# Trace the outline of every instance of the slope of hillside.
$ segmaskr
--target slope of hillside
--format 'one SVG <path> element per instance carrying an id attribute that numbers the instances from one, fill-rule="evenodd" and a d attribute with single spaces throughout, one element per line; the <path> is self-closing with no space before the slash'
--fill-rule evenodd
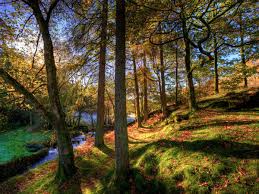
<path id="1" fill-rule="evenodd" d="M 256 193 L 259 189 L 258 169 L 259 159 L 259 111 L 257 101 L 258 94 L 255 90 L 228 94 L 224 96 L 207 98 L 200 102 L 201 110 L 190 114 L 186 108 L 181 107 L 175 111 L 166 119 L 162 121 L 159 114 L 152 116 L 146 123 L 143 128 L 138 128 L 134 125 L 128 128 L 131 164 L 131 171 L 128 183 L 121 183 L 129 193 L 204 193 L 212 192 L 227 193 Z M 116 193 L 116 186 L 113 182 L 114 154 L 114 133 L 110 132 L 104 136 L 107 146 L 99 150 L 93 147 L 93 139 L 89 137 L 87 143 L 78 148 L 76 152 L 76 162 L 79 172 L 73 181 L 58 189 L 54 182 L 54 172 L 56 168 L 56 162 L 51 162 L 39 167 L 24 174 L 13 178 L 0 185 L 0 193 L 59 193 L 79 193 L 80 188 L 83 193 Z"/>

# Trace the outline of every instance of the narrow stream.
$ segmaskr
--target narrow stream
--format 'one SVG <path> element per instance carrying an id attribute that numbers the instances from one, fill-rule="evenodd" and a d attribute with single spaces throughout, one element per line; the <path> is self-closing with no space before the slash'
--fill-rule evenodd
<path id="1" fill-rule="evenodd" d="M 58 157 L 58 149 L 55 147 L 51 147 L 53 148 L 50 148 L 47 155 L 37 162 L 30 166 L 30 169 L 36 168 L 37 166 L 45 163 L 49 161 L 54 160 Z M 72 143 L 74 149 L 80 145 L 84 144 L 86 141 L 86 136 L 84 135 L 81 135 L 77 136 L 71 139 Z M 92 136 L 94 136 L 94 132 L 89 132 L 88 134 Z"/>
<path id="2" fill-rule="evenodd" d="M 49 148 L 48 154 L 37 162 L 33 164 L 29 167 L 29 169 L 33 169 L 37 167 L 37 166 L 45 163 L 49 161 L 54 160 L 58 157 L 58 151 L 57 147 L 51 147 L 53 148 Z M 74 149 L 80 145 L 84 144 L 86 141 L 86 136 L 84 135 L 80 135 L 71 139 L 72 143 Z M 127 119 L 127 123 L 130 123 L 134 121 L 136 119 L 133 117 L 128 116 Z M 88 135 L 93 136 L 95 135 L 95 132 L 88 132 Z"/>

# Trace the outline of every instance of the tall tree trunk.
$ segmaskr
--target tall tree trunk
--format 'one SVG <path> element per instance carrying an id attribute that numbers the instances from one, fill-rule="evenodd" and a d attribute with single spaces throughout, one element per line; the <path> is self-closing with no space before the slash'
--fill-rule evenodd
<path id="1" fill-rule="evenodd" d="M 190 111 L 194 111 L 197 110 L 197 105 L 195 96 L 195 92 L 194 88 L 193 79 L 191 68 L 191 61 L 190 59 L 191 55 L 190 48 L 190 44 L 188 40 L 185 40 L 185 66 L 187 74 L 187 79 L 189 91 L 189 107 Z"/>
<path id="2" fill-rule="evenodd" d="M 215 94 L 218 94 L 219 92 L 219 87 L 218 72 L 218 57 L 217 42 L 216 36 L 214 33 L 214 88 Z"/>
<path id="3" fill-rule="evenodd" d="M 48 22 L 48 18 L 44 19 L 39 6 L 38 1 L 34 2 L 30 2 L 35 16 L 41 32 L 43 40 L 44 48 L 44 62 L 46 67 L 47 77 L 47 86 L 49 98 L 50 106 L 52 108 L 52 112 L 51 125 L 55 128 L 57 136 L 58 153 L 59 157 L 58 169 L 56 177 L 60 182 L 62 182 L 70 178 L 75 174 L 76 170 L 74 163 L 74 157 L 72 145 L 65 121 L 65 115 L 62 109 L 61 103 L 60 102 L 55 63 L 54 57 L 53 46 L 51 38 L 49 31 Z"/>
<path id="4" fill-rule="evenodd" d="M 164 60 L 163 45 L 160 45 L 160 66 L 161 82 L 161 106 L 163 117 L 164 119 L 167 115 L 167 102 L 166 98 L 165 83 L 165 71 Z"/>
<path id="5" fill-rule="evenodd" d="M 161 80 L 159 68 L 158 68 L 156 72 L 156 73 L 158 80 L 159 93 L 160 97 L 160 102 L 162 102 L 162 89 Z"/>
<path id="6" fill-rule="evenodd" d="M 104 105 L 105 97 L 105 71 L 106 55 L 107 29 L 108 9 L 108 0 L 103 0 L 102 5 L 102 10 L 101 37 L 100 50 L 99 67 L 99 71 L 98 92 L 97 113 L 97 122 L 95 140 L 95 146 L 100 147 L 104 145 L 104 138 L 103 140 L 104 132 L 104 125 L 105 103 Z"/>
<path id="7" fill-rule="evenodd" d="M 137 121 L 138 127 L 141 127 L 141 122 L 140 109 L 139 94 L 139 90 L 138 79 L 137 74 L 136 61 L 134 53 L 132 56 L 133 58 L 133 62 L 134 78 L 135 86 L 135 90 L 136 100 L 135 98 L 136 103 L 136 107 Z"/>
<path id="8" fill-rule="evenodd" d="M 176 60 L 175 73 L 175 103 L 177 107 L 178 104 L 178 64 L 179 66 L 178 61 L 178 46 L 176 41 L 176 45 L 175 56 Z"/>
<path id="9" fill-rule="evenodd" d="M 91 124 L 93 130 L 95 126 L 93 115 L 93 113 L 89 113 L 91 120 Z"/>
<path id="10" fill-rule="evenodd" d="M 47 75 L 47 81 L 49 98 L 50 104 L 52 108 L 54 113 L 54 117 L 52 123 L 55 128 L 57 132 L 57 139 L 59 155 L 59 163 L 57 175 L 57 178 L 63 181 L 73 176 L 76 170 L 74 163 L 74 155 L 69 133 L 66 126 L 65 119 L 65 115 L 62 109 L 61 103 L 60 103 L 58 87 L 56 74 L 56 70 L 53 52 L 53 47 L 52 43 L 48 29 L 42 28 L 42 35 L 44 43 L 44 59 L 46 67 Z"/>
<path id="11" fill-rule="evenodd" d="M 141 107 L 140 107 L 141 109 L 140 109 L 141 110 L 141 115 L 144 115 L 144 95 L 143 95 L 143 91 L 141 90 L 141 92 L 140 92 Z M 142 88 L 143 89 L 143 88 Z"/>
<path id="12" fill-rule="evenodd" d="M 78 116 L 77 126 L 79 129 L 81 120 L 82 113 L 82 112 L 83 111 L 79 110 L 78 115 Z"/>
<path id="13" fill-rule="evenodd" d="M 191 52 L 190 43 L 188 39 L 188 33 L 186 27 L 186 23 L 187 22 L 183 21 L 183 32 L 184 36 L 185 50 L 185 67 L 187 75 L 187 79 L 189 91 L 189 107 L 190 111 L 194 111 L 197 110 L 198 107 L 196 102 L 194 86 L 193 81 L 193 79 L 191 67 Z"/>
<path id="14" fill-rule="evenodd" d="M 244 84 L 244 88 L 247 88 L 248 87 L 247 72 L 246 74 L 247 69 L 246 64 L 245 54 L 244 41 L 244 30 L 242 17 L 242 13 L 240 12 L 239 16 L 240 22 L 240 33 L 241 45 L 242 45 L 240 49 L 241 60 L 242 64 L 243 78 Z"/>
<path id="15" fill-rule="evenodd" d="M 129 170 L 129 163 L 128 142 L 127 124 L 126 107 L 126 98 L 125 75 L 125 62 L 126 58 L 125 53 L 126 30 L 125 11 L 125 0 L 116 0 L 116 48 L 115 71 L 115 155 L 115 160 L 116 178 L 118 183 L 127 181 L 127 178 Z"/>
<path id="16" fill-rule="evenodd" d="M 146 54 L 144 50 L 143 63 L 143 68 L 144 66 L 143 71 L 144 71 L 143 74 L 144 79 L 143 88 L 144 101 L 143 110 L 144 116 L 144 120 L 145 122 L 148 118 L 148 95 L 147 91 L 148 93 L 147 89 L 148 91 L 147 84 L 147 69 L 146 58 Z"/>

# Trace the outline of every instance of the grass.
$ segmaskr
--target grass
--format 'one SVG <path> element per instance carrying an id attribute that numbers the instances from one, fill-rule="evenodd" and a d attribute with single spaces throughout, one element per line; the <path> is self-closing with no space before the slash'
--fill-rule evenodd
<path id="1" fill-rule="evenodd" d="M 2 164 L 18 158 L 26 156 L 30 156 L 32 153 L 27 150 L 25 146 L 27 142 L 28 143 L 34 142 L 41 143 L 49 142 L 51 134 L 50 132 L 38 131 L 32 132 L 27 130 L 23 127 L 14 130 L 2 132 L 0 134 L 0 164 Z"/>
<path id="2" fill-rule="evenodd" d="M 257 193 L 259 189 L 258 169 L 259 163 L 259 113 L 256 109 L 233 111 L 227 109 L 229 108 L 204 107 L 198 111 L 189 115 L 188 121 L 185 119 L 176 123 L 174 119 L 176 114 L 185 114 L 188 112 L 185 108 L 181 108 L 175 112 L 164 121 L 160 121 L 160 115 L 156 115 L 148 120 L 145 126 L 138 129 L 134 126 L 128 128 L 129 136 L 130 157 L 131 169 L 128 183 L 120 183 L 125 189 L 125 193 L 215 193 Z M 18 193 L 73 193 L 78 192 L 81 188 L 82 193 L 118 193 L 117 186 L 113 181 L 114 163 L 114 134 L 111 132 L 105 135 L 106 148 L 98 149 L 93 147 L 93 139 L 89 138 L 86 144 L 79 147 L 76 151 L 76 164 L 79 171 L 74 180 L 59 189 L 53 181 L 54 174 L 57 164 L 55 160 L 28 172 L 23 175 L 14 177 L 0 185 L 0 192 L 8 193 L 8 187 Z M 218 102 L 222 97 L 226 101 L 226 96 L 214 98 Z M 213 103 L 211 99 L 205 103 Z"/>

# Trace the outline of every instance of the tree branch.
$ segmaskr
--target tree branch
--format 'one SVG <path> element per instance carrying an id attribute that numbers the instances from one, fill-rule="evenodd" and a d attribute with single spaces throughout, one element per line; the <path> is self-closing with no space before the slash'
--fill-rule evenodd
<path id="1" fill-rule="evenodd" d="M 49 9 L 47 13 L 46 23 L 47 22 L 48 24 L 52 13 L 54 9 L 57 5 L 59 1 L 60 0 L 54 0 L 51 4 Z"/>
<path id="2" fill-rule="evenodd" d="M 39 33 L 37 39 L 35 53 L 34 51 L 32 62 L 31 68 L 35 67 L 34 66 L 35 58 L 38 48 L 38 46 L 40 38 L 41 33 Z"/>
<path id="3" fill-rule="evenodd" d="M 43 112 L 44 116 L 51 120 L 52 120 L 52 116 L 50 112 L 48 112 L 42 104 L 38 101 L 34 95 L 30 92 L 22 85 L 9 74 L 2 68 L 0 68 L 0 76 L 5 82 L 9 84 L 18 92 L 23 95 L 24 95 L 24 97 L 30 101 L 33 106 L 35 106 L 35 108 Z"/>

